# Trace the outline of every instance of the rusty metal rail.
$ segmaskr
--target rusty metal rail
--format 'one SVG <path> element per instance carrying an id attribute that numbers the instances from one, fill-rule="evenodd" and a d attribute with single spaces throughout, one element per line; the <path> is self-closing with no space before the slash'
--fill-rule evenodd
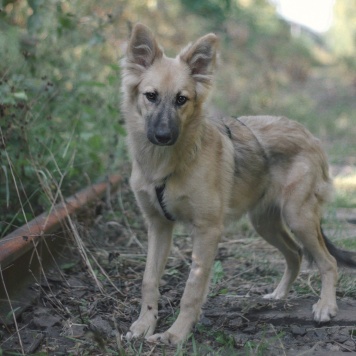
<path id="1" fill-rule="evenodd" d="M 106 181 L 100 182 L 92 185 L 80 191 L 74 195 L 66 199 L 64 203 L 61 203 L 54 206 L 49 213 L 45 212 L 23 226 L 14 231 L 0 240 L 0 268 L 4 269 L 18 259 L 27 252 L 32 249 L 39 239 L 43 238 L 60 227 L 60 225 L 66 217 L 81 209 L 87 204 L 95 199 L 101 197 L 110 189 L 113 191 L 117 189 L 121 179 L 120 175 L 110 175 Z"/>

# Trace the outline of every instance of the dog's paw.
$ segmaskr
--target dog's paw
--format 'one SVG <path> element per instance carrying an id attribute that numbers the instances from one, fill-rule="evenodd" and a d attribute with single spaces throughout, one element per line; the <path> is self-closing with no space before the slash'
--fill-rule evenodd
<path id="1" fill-rule="evenodd" d="M 184 339 L 180 337 L 171 333 L 168 331 L 167 331 L 163 333 L 158 333 L 146 338 L 148 342 L 153 343 L 162 343 L 168 345 L 175 345 L 179 343 L 179 342 L 183 340 Z"/>
<path id="2" fill-rule="evenodd" d="M 129 340 L 140 337 L 146 337 L 146 338 L 152 335 L 155 329 L 156 323 L 157 321 L 155 317 L 151 318 L 146 316 L 141 318 L 140 318 L 133 323 L 130 328 L 130 330 L 126 335 L 126 339 Z"/>
<path id="3" fill-rule="evenodd" d="M 130 331 L 127 332 L 125 336 L 126 340 L 130 341 L 131 340 L 136 338 L 145 337 L 149 336 L 153 334 L 153 329 L 151 332 L 149 327 L 143 327 L 143 326 L 140 328 L 130 328 Z"/>
<path id="4" fill-rule="evenodd" d="M 264 295 L 263 298 L 264 299 L 276 300 L 285 299 L 286 297 L 286 293 L 283 292 L 283 293 L 276 290 L 274 292 Z"/>
<path id="5" fill-rule="evenodd" d="M 313 305 L 313 308 L 314 320 L 318 322 L 318 323 L 322 323 L 330 321 L 331 318 L 336 316 L 338 309 L 336 303 L 331 303 L 320 299 L 318 302 Z"/>

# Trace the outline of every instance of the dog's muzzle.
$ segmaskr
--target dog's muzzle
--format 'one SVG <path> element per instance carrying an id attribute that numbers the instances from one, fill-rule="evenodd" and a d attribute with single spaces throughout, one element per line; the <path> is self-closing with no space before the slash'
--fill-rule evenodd
<path id="1" fill-rule="evenodd" d="M 176 139 L 174 139 L 172 132 L 172 131 L 167 128 L 161 128 L 159 127 L 156 131 L 155 129 L 154 137 L 156 144 L 163 145 L 171 145 L 175 143 Z"/>
<path id="2" fill-rule="evenodd" d="M 161 146 L 171 146 L 177 141 L 179 133 L 179 128 L 176 122 L 170 121 L 166 123 L 156 123 L 156 125 L 149 125 L 147 132 L 147 137 L 151 143 Z"/>

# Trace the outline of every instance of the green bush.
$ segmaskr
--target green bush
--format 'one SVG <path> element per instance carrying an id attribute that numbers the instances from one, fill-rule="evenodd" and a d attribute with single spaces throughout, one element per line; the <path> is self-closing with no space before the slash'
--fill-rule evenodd
<path id="1" fill-rule="evenodd" d="M 67 196 L 89 182 L 115 169 L 122 157 L 121 140 L 125 133 L 120 121 L 119 106 L 119 67 L 113 51 L 109 52 L 105 30 L 111 25 L 109 17 L 104 20 L 90 11 L 91 2 L 71 8 L 71 1 L 60 1 L 28 0 L 28 2 L 10 2 L 0 18 L 0 41 L 2 56 L 0 67 L 0 230 L 1 236 L 46 209 L 59 199 L 59 191 Z M 84 15 L 87 23 L 83 25 Z"/>

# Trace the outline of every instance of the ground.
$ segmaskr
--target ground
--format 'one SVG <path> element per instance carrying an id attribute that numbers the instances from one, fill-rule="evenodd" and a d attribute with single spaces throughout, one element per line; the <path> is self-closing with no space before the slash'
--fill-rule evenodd
<path id="1" fill-rule="evenodd" d="M 123 337 L 139 313 L 141 280 L 144 268 L 146 247 L 145 227 L 127 183 L 126 177 L 119 192 L 113 196 L 109 205 L 99 202 L 88 210 L 85 220 L 79 216 L 77 224 L 85 247 L 81 255 L 74 246 L 66 248 L 66 258 L 60 256 L 60 273 L 57 267 L 52 267 L 39 282 L 29 286 L 36 295 L 16 313 L 18 334 L 12 318 L 0 330 L 2 354 L 16 355 L 20 354 L 51 355 L 276 355 L 323 355 L 338 352 L 356 352 L 356 312 L 355 275 L 353 271 L 341 270 L 338 294 L 339 314 L 333 321 L 325 325 L 317 325 L 312 319 L 311 306 L 318 299 L 319 279 L 315 269 L 304 267 L 287 300 L 277 302 L 263 300 L 261 296 L 272 290 L 283 270 L 283 260 L 275 250 L 255 235 L 247 220 L 229 226 L 221 243 L 214 267 L 210 292 L 199 322 L 186 343 L 175 348 L 162 345 L 151 345 L 140 339 L 128 343 Z M 177 228 L 172 252 L 161 286 L 160 317 L 157 331 L 163 331 L 171 324 L 178 312 L 180 298 L 189 269 L 191 248 L 190 238 L 183 228 Z M 354 229 L 354 220 L 348 218 L 344 209 L 342 224 Z M 91 261 L 92 272 L 85 261 Z M 88 221 L 94 222 L 88 227 Z"/>

